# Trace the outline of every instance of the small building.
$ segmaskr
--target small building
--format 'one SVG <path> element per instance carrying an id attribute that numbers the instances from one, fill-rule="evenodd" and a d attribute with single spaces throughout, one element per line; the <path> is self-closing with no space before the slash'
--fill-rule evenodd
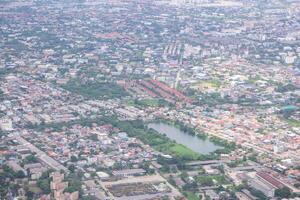
<path id="1" fill-rule="evenodd" d="M 106 180 L 109 179 L 110 175 L 104 172 L 99 171 L 101 172 L 96 172 L 97 176 L 102 180 Z"/>
<path id="2" fill-rule="evenodd" d="M 123 170 L 114 171 L 111 173 L 115 176 L 123 177 L 130 176 L 139 175 L 143 175 L 147 172 L 143 169 L 127 169 Z"/>

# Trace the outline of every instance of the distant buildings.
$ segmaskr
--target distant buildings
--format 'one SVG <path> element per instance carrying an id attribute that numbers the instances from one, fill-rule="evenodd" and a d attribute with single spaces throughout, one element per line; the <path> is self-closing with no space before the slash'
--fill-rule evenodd
<path id="1" fill-rule="evenodd" d="M 4 131 L 12 131 L 13 129 L 13 127 L 12 120 L 8 118 L 0 118 L 0 129 Z"/>

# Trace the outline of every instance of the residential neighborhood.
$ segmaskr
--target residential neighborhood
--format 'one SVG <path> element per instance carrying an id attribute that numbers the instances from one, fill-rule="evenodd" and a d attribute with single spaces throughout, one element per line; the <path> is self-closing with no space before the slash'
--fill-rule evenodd
<path id="1" fill-rule="evenodd" d="M 275 200 L 300 198 L 300 0 L 87 0 L 0 0 L 0 200 L 186 200 Z"/>

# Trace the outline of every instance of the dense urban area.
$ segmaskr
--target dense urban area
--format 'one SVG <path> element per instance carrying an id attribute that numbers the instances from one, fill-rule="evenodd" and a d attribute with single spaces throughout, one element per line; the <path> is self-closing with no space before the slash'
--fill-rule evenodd
<path id="1" fill-rule="evenodd" d="M 0 199 L 7 200 L 199 200 L 237 200 L 300 199 L 300 0 L 0 0 Z"/>

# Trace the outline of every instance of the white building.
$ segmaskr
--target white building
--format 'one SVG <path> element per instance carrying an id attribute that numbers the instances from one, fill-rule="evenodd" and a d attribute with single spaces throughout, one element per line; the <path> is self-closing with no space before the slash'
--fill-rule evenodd
<path id="1" fill-rule="evenodd" d="M 8 118 L 1 118 L 0 121 L 0 129 L 4 131 L 12 131 L 13 129 L 12 120 Z"/>

